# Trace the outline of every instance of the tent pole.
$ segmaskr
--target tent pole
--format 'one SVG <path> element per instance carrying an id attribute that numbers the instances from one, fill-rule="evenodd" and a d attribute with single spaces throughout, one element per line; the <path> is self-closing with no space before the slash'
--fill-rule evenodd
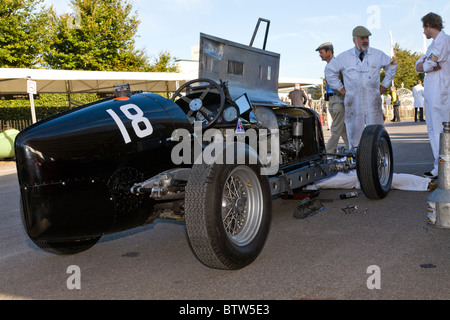
<path id="1" fill-rule="evenodd" d="M 70 85 L 69 80 L 66 80 L 66 89 L 68 98 L 69 108 L 70 109 L 72 108 L 71 95 L 70 89 Z"/>

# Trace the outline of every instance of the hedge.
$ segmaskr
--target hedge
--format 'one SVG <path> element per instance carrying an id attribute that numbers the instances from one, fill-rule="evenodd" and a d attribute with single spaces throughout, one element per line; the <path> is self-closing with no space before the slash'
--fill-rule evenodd
<path id="1" fill-rule="evenodd" d="M 0 120 L 31 120 L 31 107 L 0 107 Z M 36 106 L 35 109 L 37 119 L 43 119 L 55 114 L 62 112 L 70 108 L 68 106 L 60 107 L 48 107 Z"/>
<path id="2" fill-rule="evenodd" d="M 37 119 L 43 119 L 47 117 L 69 109 L 68 97 L 67 94 L 40 94 L 39 99 L 35 99 L 35 110 Z M 31 109 L 29 100 L 0 100 L 0 120 L 31 120 Z M 98 100 L 97 95 L 90 93 L 77 93 L 70 96 L 78 105 L 85 104 Z"/>

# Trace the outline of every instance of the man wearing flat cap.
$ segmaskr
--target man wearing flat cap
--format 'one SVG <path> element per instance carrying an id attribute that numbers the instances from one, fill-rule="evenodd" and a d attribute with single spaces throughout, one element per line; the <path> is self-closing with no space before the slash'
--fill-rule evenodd
<path id="1" fill-rule="evenodd" d="M 345 111 L 344 107 L 343 98 L 339 91 L 335 91 L 331 89 L 327 82 L 326 87 L 325 100 L 328 101 L 328 110 L 330 114 L 332 119 L 332 123 L 330 127 L 331 136 L 326 145 L 326 153 L 336 153 L 338 143 L 341 136 L 347 148 L 349 147 L 345 123 Z M 322 44 L 315 50 L 319 52 L 320 58 L 328 64 L 332 60 L 334 59 L 334 48 L 332 43 L 327 42 Z"/>
<path id="2" fill-rule="evenodd" d="M 331 88 L 338 91 L 344 96 L 345 114 L 345 120 L 349 142 L 350 149 L 356 148 L 359 144 L 362 133 L 366 125 L 380 124 L 384 124 L 381 96 L 392 83 L 398 67 L 396 62 L 383 52 L 369 46 L 369 37 L 373 34 L 363 26 L 359 26 L 353 29 L 353 37 L 354 47 L 342 53 L 327 64 L 325 71 L 326 79 Z M 381 69 L 385 69 L 385 77 L 382 83 L 380 83 L 380 73 Z M 344 83 L 339 78 L 339 72 L 342 72 Z"/>

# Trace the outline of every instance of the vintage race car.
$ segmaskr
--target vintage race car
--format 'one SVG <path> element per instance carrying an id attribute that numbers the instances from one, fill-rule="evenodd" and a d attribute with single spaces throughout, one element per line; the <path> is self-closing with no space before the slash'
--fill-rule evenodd
<path id="1" fill-rule="evenodd" d="M 326 154 L 323 133 L 318 114 L 309 108 L 287 105 L 278 98 L 279 54 L 207 35 L 200 34 L 199 78 L 186 83 L 169 99 L 149 92 L 132 92 L 127 84 L 114 89 L 115 97 L 82 106 L 43 120 L 22 131 L 16 138 L 15 152 L 21 196 L 21 211 L 24 227 L 31 240 L 41 249 L 58 254 L 74 254 L 92 247 L 102 236 L 151 223 L 157 218 L 184 221 L 191 246 L 198 259 L 208 267 L 231 270 L 245 267 L 257 258 L 265 243 L 270 228 L 273 197 L 294 193 L 319 180 L 330 178 L 338 172 L 356 169 L 364 194 L 371 199 L 383 199 L 390 190 L 393 173 L 393 157 L 390 139 L 383 126 L 368 126 L 363 133 L 359 147 L 355 150 L 345 150 L 337 154 Z"/>

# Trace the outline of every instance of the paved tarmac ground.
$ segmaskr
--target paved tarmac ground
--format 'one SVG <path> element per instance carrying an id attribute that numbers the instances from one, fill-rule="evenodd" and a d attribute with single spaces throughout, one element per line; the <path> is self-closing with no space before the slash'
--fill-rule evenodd
<path id="1" fill-rule="evenodd" d="M 195 258 L 190 248 L 183 223 L 160 220 L 151 225 L 104 237 L 91 249 L 73 256 L 60 256 L 47 253 L 39 249 L 29 240 L 22 226 L 19 209 L 19 190 L 13 162 L 0 162 L 0 299 L 101 299 L 250 300 L 371 299 L 450 299 L 450 230 L 431 227 L 426 224 L 426 200 L 430 192 L 392 190 L 385 199 L 376 201 L 367 199 L 363 194 L 347 200 L 341 200 L 338 195 L 349 190 L 335 189 L 323 190 L 319 198 L 327 209 L 305 219 L 294 219 L 293 212 L 299 200 L 275 200 L 271 230 L 265 247 L 256 261 L 246 268 L 236 271 L 213 270 L 204 266 Z M 395 172 L 415 174 L 430 170 L 433 162 L 425 124 L 405 121 L 400 123 L 385 123 L 394 147 Z M 75 274 L 71 266 L 79 267 L 80 288 L 69 288 Z M 346 215 L 341 209 L 348 205 L 357 205 L 358 211 Z M 324 127 L 325 137 L 330 135 Z"/>

